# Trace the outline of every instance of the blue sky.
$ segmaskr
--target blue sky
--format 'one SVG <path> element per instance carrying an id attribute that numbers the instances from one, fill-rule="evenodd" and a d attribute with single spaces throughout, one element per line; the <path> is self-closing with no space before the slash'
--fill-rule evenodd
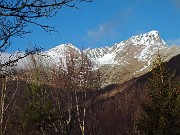
<path id="1" fill-rule="evenodd" d="M 59 33 L 51 32 L 52 33 L 47 33 L 37 26 L 31 25 L 27 28 L 34 31 L 33 33 L 25 35 L 23 39 L 19 38 L 14 38 L 12 46 L 7 50 L 11 52 L 17 50 L 17 49 L 24 50 L 35 45 L 39 46 L 47 50 L 56 46 L 63 43 L 71 43 L 80 48 L 83 49 L 90 47 L 92 48 L 106 46 L 110 46 L 121 41 L 125 40 L 134 35 L 147 32 L 151 30 L 158 30 L 161 36 L 169 45 L 176 44 L 180 45 L 180 0 L 95 0 L 91 3 L 78 3 L 77 5 L 78 9 L 71 8 L 67 7 L 63 7 L 56 16 L 48 20 L 41 19 L 41 23 L 47 25 L 54 26 Z"/>

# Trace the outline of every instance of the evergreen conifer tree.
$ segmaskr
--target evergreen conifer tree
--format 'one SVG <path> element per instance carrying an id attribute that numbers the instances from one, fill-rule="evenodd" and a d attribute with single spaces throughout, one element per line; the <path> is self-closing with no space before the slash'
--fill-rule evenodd
<path id="1" fill-rule="evenodd" d="M 180 97 L 178 91 L 179 86 L 178 85 L 175 79 L 175 72 L 171 72 L 166 66 L 166 65 L 167 64 L 162 62 L 162 58 L 159 54 L 154 62 L 155 70 L 154 68 L 152 72 L 152 76 L 149 80 L 148 87 L 148 93 L 149 99 L 148 103 L 143 105 L 143 113 L 141 117 L 139 118 L 137 126 L 141 134 L 150 135 L 179 135 L 180 133 Z"/>
<path id="2" fill-rule="evenodd" d="M 49 95 L 45 87 L 41 82 L 37 71 L 36 74 L 34 78 L 30 84 L 28 84 L 26 95 L 27 99 L 27 105 L 24 111 L 23 116 L 24 121 L 23 123 L 26 130 L 26 132 L 30 130 L 31 130 L 30 132 L 34 131 L 39 133 L 42 134 L 48 133 L 51 130 L 48 130 L 52 127 L 52 123 L 56 120 L 56 112 L 54 111 L 53 104 L 49 97 Z M 32 128 L 34 129 L 31 129 Z"/>

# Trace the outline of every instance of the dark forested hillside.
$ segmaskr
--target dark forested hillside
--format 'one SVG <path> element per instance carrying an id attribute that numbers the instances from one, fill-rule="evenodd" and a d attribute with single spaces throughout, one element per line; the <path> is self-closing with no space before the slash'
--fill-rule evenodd
<path id="1" fill-rule="evenodd" d="M 91 77 L 95 77 L 97 83 L 83 85 L 83 82 L 77 83 L 73 83 L 72 77 L 68 78 L 68 74 L 52 72 L 47 74 L 43 71 L 37 73 L 37 71 L 29 71 L 27 72 L 22 72 L 16 75 L 10 76 L 5 78 L 1 78 L 1 103 L 1 113 L 3 114 L 1 117 L 1 129 L 6 134 L 27 134 L 32 135 L 45 133 L 54 135 L 55 134 L 75 134 L 79 135 L 83 134 L 88 135 L 130 135 L 137 134 L 136 121 L 141 111 L 141 104 L 147 102 L 147 97 L 146 93 L 147 87 L 146 85 L 148 80 L 151 76 L 151 72 L 143 75 L 137 78 L 134 78 L 122 84 L 112 84 L 100 90 L 98 84 L 98 76 L 94 76 L 91 72 Z M 170 60 L 167 64 L 168 68 L 176 71 L 177 82 L 180 82 L 180 55 L 177 55 Z M 74 73 L 76 75 L 74 70 L 71 70 L 71 77 Z M 90 79 L 85 77 L 87 76 L 84 76 L 84 79 Z M 51 76 L 51 80 L 48 76 Z"/>

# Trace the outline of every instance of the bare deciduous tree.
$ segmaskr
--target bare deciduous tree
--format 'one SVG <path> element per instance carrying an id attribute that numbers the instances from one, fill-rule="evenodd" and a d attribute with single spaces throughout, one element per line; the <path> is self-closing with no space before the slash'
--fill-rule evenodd
<path id="1" fill-rule="evenodd" d="M 2 78 L 0 78 L 0 86 L 1 90 L 0 95 L 0 135 L 3 135 L 7 133 L 8 127 L 10 125 L 8 125 L 11 119 L 11 112 L 12 112 L 16 102 L 16 97 L 19 86 L 19 78 L 18 76 L 14 77 L 10 76 L 6 76 Z M 10 88 L 11 84 L 13 87 L 14 88 Z M 14 80 L 13 81 L 13 82 L 10 81 Z"/>
<path id="2" fill-rule="evenodd" d="M 55 28 L 51 26 L 45 25 L 41 23 L 40 23 L 39 19 L 45 18 L 47 19 L 52 17 L 56 15 L 56 14 L 63 6 L 67 6 L 72 8 L 76 8 L 76 3 L 79 2 L 91 2 L 92 0 L 40 0 L 0 0 L 0 53 L 4 52 L 8 49 L 7 48 L 11 46 L 12 42 L 11 38 L 17 37 L 19 38 L 24 36 L 25 34 L 33 32 L 31 31 L 33 30 L 29 30 L 28 26 L 31 25 L 39 26 L 39 27 L 43 28 L 46 32 L 55 31 Z M 7 66 L 18 61 L 18 60 L 27 56 L 27 55 L 37 53 L 35 52 L 40 51 L 43 49 L 37 48 L 36 48 L 32 50 L 27 50 L 25 51 L 25 55 L 22 56 L 1 64 L 0 63 L 0 67 Z"/>
<path id="3" fill-rule="evenodd" d="M 85 135 L 83 134 L 87 133 L 86 128 L 88 127 L 87 116 L 88 118 L 92 117 L 87 115 L 91 114 L 87 112 L 89 108 L 92 104 L 94 102 L 97 91 L 100 89 L 100 78 L 98 72 L 93 70 L 93 66 L 89 59 L 81 52 L 79 56 L 77 58 L 76 54 L 71 53 L 69 56 L 67 53 L 66 62 L 62 63 L 62 67 L 60 66 L 58 72 L 57 69 L 51 70 L 53 74 L 53 79 L 52 77 L 51 83 L 56 89 L 52 91 L 53 98 L 57 107 L 57 112 L 59 112 L 58 117 L 59 117 L 57 122 L 54 126 L 54 127 L 59 134 L 80 134 Z"/>

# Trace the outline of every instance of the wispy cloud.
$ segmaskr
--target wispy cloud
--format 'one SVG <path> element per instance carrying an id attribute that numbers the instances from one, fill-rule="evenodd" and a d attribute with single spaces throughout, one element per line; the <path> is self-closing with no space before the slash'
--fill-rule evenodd
<path id="1" fill-rule="evenodd" d="M 165 42 L 169 45 L 180 45 L 180 38 L 178 39 L 174 39 L 176 40 L 170 39 L 172 40 L 168 40 Z"/>
<path id="2" fill-rule="evenodd" d="M 126 8 L 126 9 L 120 12 L 120 13 L 110 20 L 109 20 L 106 22 L 100 24 L 96 27 L 91 29 L 88 29 L 86 35 L 86 39 L 90 41 L 96 42 L 102 40 L 106 38 L 115 38 L 120 35 L 119 34 L 118 31 L 123 24 L 129 19 L 133 12 L 133 8 Z"/>
<path id="3" fill-rule="evenodd" d="M 87 37 L 91 39 L 99 40 L 108 36 L 113 37 L 114 37 L 118 34 L 117 33 L 115 29 L 116 25 L 115 22 L 105 22 L 107 23 L 100 24 L 97 28 L 91 29 L 87 31 Z"/>
<path id="4" fill-rule="evenodd" d="M 174 6 L 178 9 L 180 9 L 180 0 L 173 0 L 173 2 Z"/>

